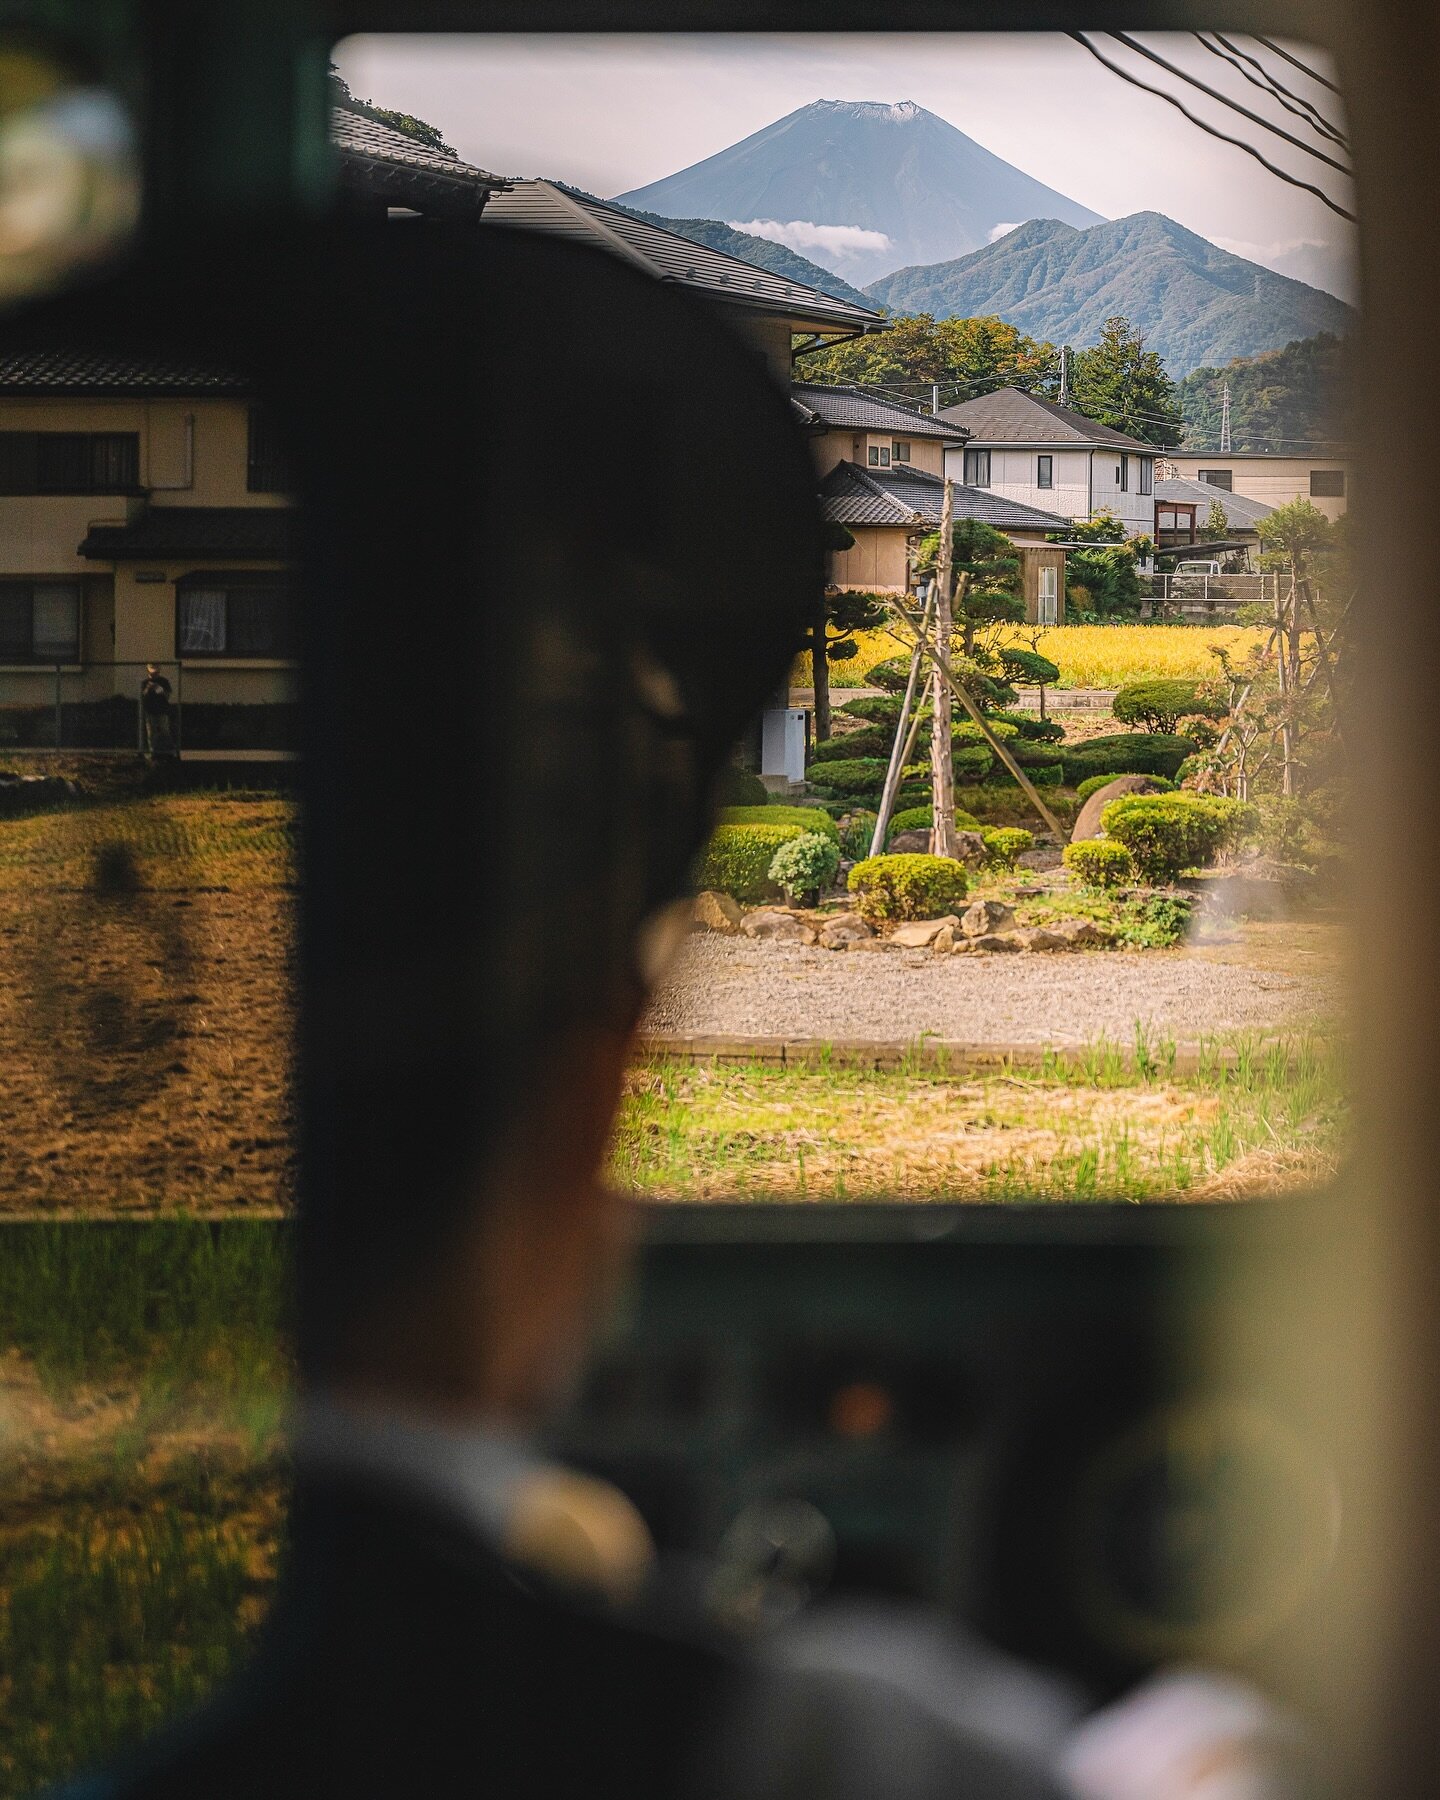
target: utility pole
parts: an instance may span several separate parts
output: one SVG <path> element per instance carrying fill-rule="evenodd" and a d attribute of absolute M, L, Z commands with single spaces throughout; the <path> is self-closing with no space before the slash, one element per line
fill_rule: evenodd
<path fill-rule="evenodd" d="M 939 409 L 939 383 L 932 383 L 932 416 L 938 415 Z"/>
<path fill-rule="evenodd" d="M 1230 385 L 1228 381 L 1223 384 L 1222 393 L 1222 411 L 1219 452 L 1222 456 L 1231 454 L 1231 396 Z"/>
<path fill-rule="evenodd" d="M 932 854 L 949 858 L 955 857 L 954 792 L 951 691 L 937 662 L 932 679 L 933 696 L 931 724 L 932 810 Z M 935 641 L 943 656 L 949 657 L 952 627 L 953 528 L 954 483 L 948 477 L 944 483 L 935 601 Z"/>
<path fill-rule="evenodd" d="M 1069 391 L 1068 368 L 1069 351 L 1068 346 L 1062 345 L 1060 352 L 1060 375 L 1059 404 L 1067 406 Z"/>

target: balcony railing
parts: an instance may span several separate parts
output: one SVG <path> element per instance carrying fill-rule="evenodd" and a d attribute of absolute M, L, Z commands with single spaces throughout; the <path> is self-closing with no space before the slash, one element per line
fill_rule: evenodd
<path fill-rule="evenodd" d="M 1195 573 L 1172 573 L 1140 576 L 1142 599 L 1152 617 L 1166 613 L 1213 619 L 1242 605 L 1275 605 L 1279 577 L 1274 574 L 1223 573 L 1218 575 Z"/>

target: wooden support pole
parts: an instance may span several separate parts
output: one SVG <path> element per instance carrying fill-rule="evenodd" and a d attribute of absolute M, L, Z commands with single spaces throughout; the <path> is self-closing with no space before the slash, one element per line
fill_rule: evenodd
<path fill-rule="evenodd" d="M 937 665 L 932 683 L 933 697 L 931 729 L 932 823 L 931 848 L 935 855 L 953 859 L 956 851 L 952 729 L 953 714 L 950 691 Z M 953 534 L 954 483 L 948 477 L 944 483 L 936 587 L 934 630 L 936 642 L 948 652 L 952 632 Z"/>
<path fill-rule="evenodd" d="M 883 853 L 889 822 L 906 761 L 912 749 L 918 730 L 921 704 L 916 694 L 923 658 L 922 645 L 918 638 L 912 653 L 910 668 L 882 793 L 870 852 L 872 856 Z M 924 627 L 928 629 L 934 606 L 934 583 L 928 589 L 923 619 Z M 912 705 L 915 709 L 913 722 L 910 717 Z"/>

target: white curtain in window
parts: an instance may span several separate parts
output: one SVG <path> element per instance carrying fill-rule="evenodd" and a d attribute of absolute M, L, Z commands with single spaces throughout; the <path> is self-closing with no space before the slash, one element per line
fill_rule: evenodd
<path fill-rule="evenodd" d="M 226 648 L 226 591 L 191 588 L 184 590 L 181 597 L 178 652 L 182 655 L 188 654 L 223 653 Z"/>
<path fill-rule="evenodd" d="M 32 634 L 33 654 L 39 661 L 72 662 L 79 659 L 79 638 L 80 593 L 77 586 L 37 585 L 33 594 Z"/>
<path fill-rule="evenodd" d="M 1039 569 L 1038 622 L 1043 625 L 1054 625 L 1058 623 L 1058 572 L 1052 565 Z"/>

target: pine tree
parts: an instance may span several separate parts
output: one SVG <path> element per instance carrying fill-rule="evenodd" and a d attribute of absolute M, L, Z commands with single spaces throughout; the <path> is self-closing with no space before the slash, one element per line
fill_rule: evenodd
<path fill-rule="evenodd" d="M 1179 445 L 1183 423 L 1178 393 L 1158 353 L 1146 349 L 1143 335 L 1121 314 L 1106 319 L 1099 343 L 1074 355 L 1071 405 L 1079 412 L 1118 431 L 1162 448 Z"/>

